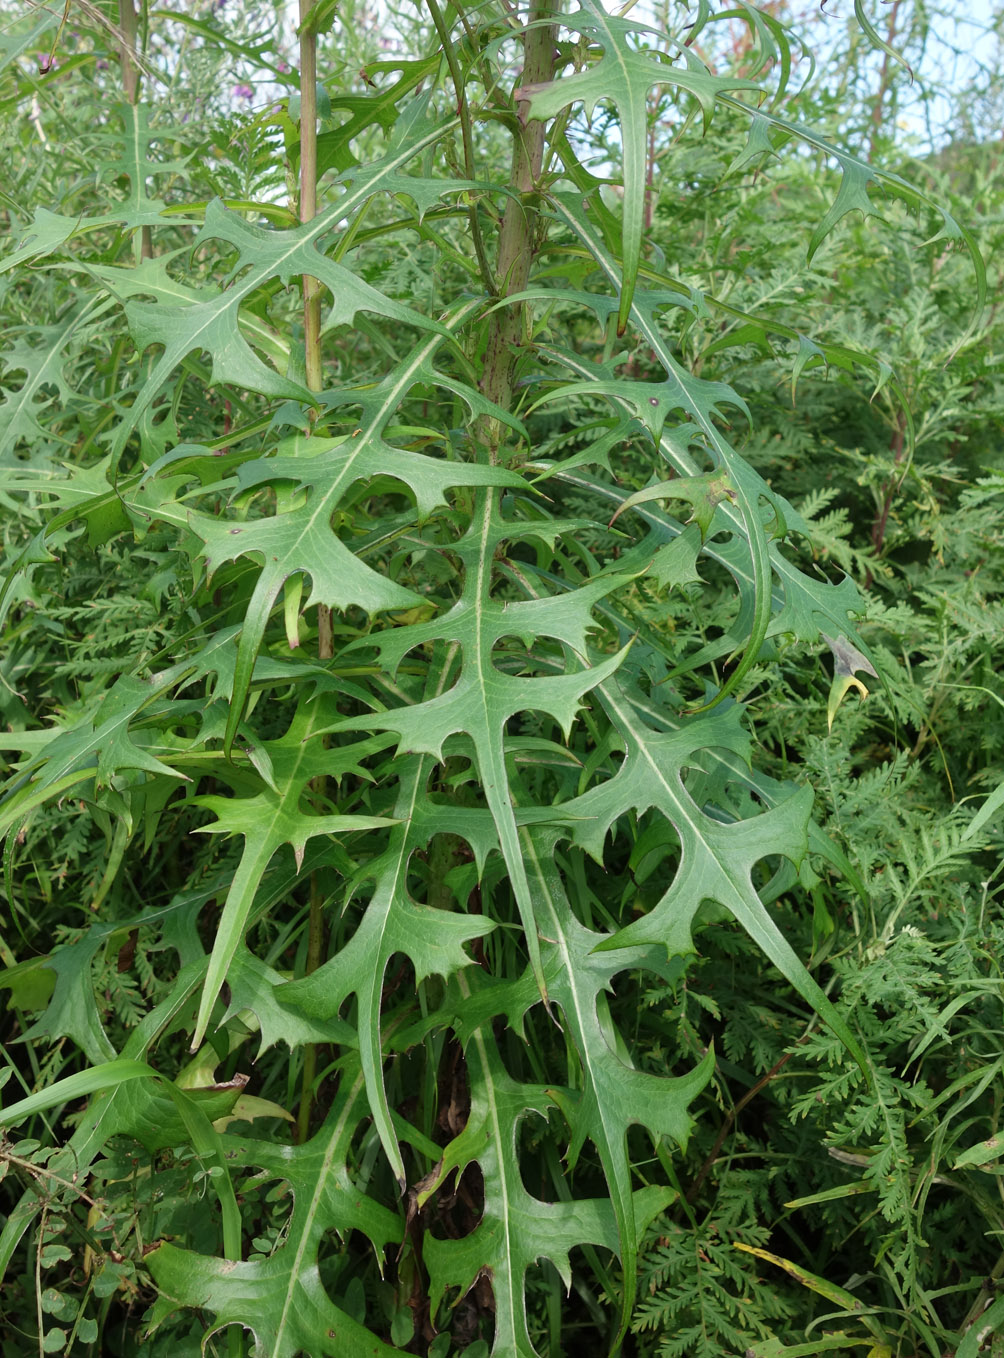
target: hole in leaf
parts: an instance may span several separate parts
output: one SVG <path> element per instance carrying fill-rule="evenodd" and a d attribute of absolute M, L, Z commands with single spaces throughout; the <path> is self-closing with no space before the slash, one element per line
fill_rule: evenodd
<path fill-rule="evenodd" d="M 416 985 L 414 968 L 410 958 L 402 953 L 395 953 L 390 958 L 384 974 L 381 992 L 381 1010 L 393 1008 L 402 1003 L 410 1003 L 415 993 Z"/>
<path fill-rule="evenodd" d="M 560 1200 L 560 1192 L 553 1178 L 554 1173 L 562 1171 L 564 1167 L 560 1158 L 564 1150 L 564 1136 L 563 1120 L 555 1109 L 551 1117 L 529 1110 L 519 1123 L 518 1138 L 518 1161 L 523 1187 L 532 1198 L 544 1203 L 552 1203 Z"/>
<path fill-rule="evenodd" d="M 477 870 L 474 853 L 466 839 L 455 833 L 439 833 L 434 835 L 426 850 L 415 853 L 410 862 L 408 889 L 413 898 L 435 909 L 451 911 L 458 909 L 464 911 L 469 908 L 471 895 L 477 882 Z"/>
<path fill-rule="evenodd" d="M 536 673 L 538 662 L 531 649 L 522 640 L 512 636 L 506 636 L 498 640 L 493 647 L 491 657 L 494 668 L 507 676 L 518 676 Z"/>
<path fill-rule="evenodd" d="M 467 1358 L 488 1358 L 495 1327 L 495 1300 L 490 1278 L 486 1272 L 482 1272 L 464 1297 L 457 1298 L 457 1289 L 449 1289 L 440 1312 L 439 1329 L 451 1335 L 456 1349 L 451 1351 L 462 1351 Z"/>
<path fill-rule="evenodd" d="M 519 1083 L 548 1086 L 561 1086 L 568 1083 L 567 1049 L 562 1027 L 562 1017 L 559 1009 L 555 1009 L 553 1019 L 546 1014 L 538 995 L 534 995 L 531 1007 L 524 1016 L 525 1039 L 510 1028 L 504 1026 L 504 1020 L 500 1018 L 495 1021 L 495 1047 L 509 1076 Z"/>
<path fill-rule="evenodd" d="M 465 1168 L 458 1181 L 452 1173 L 426 1205 L 425 1213 L 430 1233 L 437 1239 L 460 1240 L 476 1231 L 483 1217 L 485 1204 L 484 1181 L 480 1167 L 475 1161 Z"/>
<path fill-rule="evenodd" d="M 368 1243 L 359 1232 L 351 1232 L 345 1241 L 334 1228 L 325 1231 L 318 1249 L 318 1270 L 323 1287 L 336 1306 L 360 1324 L 365 1325 L 368 1311 L 368 1289 L 364 1271 L 367 1267 L 367 1255 Z"/>

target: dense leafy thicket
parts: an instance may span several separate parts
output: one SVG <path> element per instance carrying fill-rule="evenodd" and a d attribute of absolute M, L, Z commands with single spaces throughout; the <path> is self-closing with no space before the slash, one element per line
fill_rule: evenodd
<path fill-rule="evenodd" d="M 843 1350 L 972 1358 L 1004 1322 L 998 1166 L 1002 1076 L 998 811 L 1004 799 L 1004 720 L 996 673 L 1004 589 L 1000 378 L 994 338 L 1001 175 L 977 145 L 910 161 L 897 135 L 896 38 L 912 51 L 927 31 L 855 20 L 836 95 L 773 7 L 611 14 L 598 0 L 374 12 L 301 0 L 300 13 L 215 3 L 161 11 L 121 4 L 8 12 L 0 33 L 5 242 L 0 257 L 0 486 L 7 567 L 2 593 L 4 921 L 3 1353 L 144 1354 L 552 1356 L 565 1351 L 770 1358 Z"/>

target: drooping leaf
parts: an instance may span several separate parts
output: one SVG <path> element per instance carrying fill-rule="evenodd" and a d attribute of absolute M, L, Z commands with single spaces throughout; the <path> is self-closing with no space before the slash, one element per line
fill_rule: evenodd
<path fill-rule="evenodd" d="M 578 818 L 570 822 L 572 838 L 596 858 L 602 859 L 605 836 L 619 815 L 631 807 L 640 813 L 653 807 L 671 823 L 680 843 L 680 861 L 670 887 L 653 909 L 598 946 L 604 949 L 660 942 L 671 955 L 693 952 L 691 926 L 697 910 L 706 899 L 718 902 L 732 914 L 779 970 L 842 1040 L 859 1064 L 863 1062 L 856 1039 L 790 947 L 759 897 L 752 876 L 757 864 L 771 855 L 783 855 L 796 863 L 804 852 L 812 795 L 808 787 L 793 793 L 784 803 L 750 819 L 724 825 L 695 803 L 688 792 L 683 773 L 700 750 L 718 747 L 746 757 L 748 739 L 741 729 L 739 708 L 720 709 L 694 718 L 670 734 L 659 734 L 647 727 L 614 683 L 604 685 L 602 699 L 626 744 L 625 760 L 614 778 L 564 806 L 564 813 Z"/>
<path fill-rule="evenodd" d="M 687 658 L 690 668 L 742 648 L 743 654 L 720 689 L 716 701 L 735 689 L 752 666 L 767 635 L 790 632 L 802 640 L 816 640 L 821 624 L 863 646 L 854 627 L 853 614 L 861 610 L 858 591 L 849 577 L 836 586 L 809 576 L 790 563 L 774 539 L 800 522 L 793 510 L 734 449 L 717 425 L 722 406 L 732 404 L 745 414 L 745 403 L 726 384 L 698 379 L 684 369 L 670 352 L 657 322 L 658 296 L 633 309 L 634 319 L 667 374 L 666 382 L 648 396 L 649 412 L 646 420 L 663 456 L 681 476 L 692 478 L 701 472 L 689 449 L 697 431 L 705 454 L 726 475 L 732 494 L 718 501 L 719 520 L 733 529 L 734 541 L 746 562 L 732 554 L 726 563 L 739 588 L 740 607 L 733 627 L 725 638 Z M 557 209 L 612 282 L 616 275 L 616 265 L 607 252 L 601 235 L 571 195 L 557 199 Z M 636 382 L 606 379 L 606 394 L 641 417 L 646 401 Z M 583 364 L 567 353 L 560 360 L 579 376 L 594 376 L 593 365 Z M 666 430 L 667 416 L 679 409 L 694 429 Z M 779 576 L 783 590 L 781 610 L 772 608 L 772 575 Z M 762 505 L 770 506 L 771 531 L 765 523 Z M 752 589 L 745 588 L 743 576 L 750 578 Z"/>
<path fill-rule="evenodd" d="M 833 638 L 822 632 L 822 638 L 830 648 L 834 657 L 834 674 L 827 706 L 828 729 L 832 730 L 833 720 L 843 698 L 851 687 L 857 688 L 863 698 L 868 697 L 868 689 L 856 674 L 860 670 L 878 679 L 878 673 L 867 657 L 843 636 Z"/>
<path fill-rule="evenodd" d="M 301 805 L 307 785 L 318 777 L 336 778 L 350 771 L 358 771 L 359 760 L 380 746 L 374 740 L 355 746 L 326 748 L 315 735 L 330 726 L 332 717 L 328 704 L 320 700 L 301 704 L 283 738 L 263 743 L 272 773 L 273 786 L 263 786 L 257 796 L 230 798 L 202 794 L 195 801 L 215 813 L 215 823 L 200 828 L 204 833 L 241 835 L 245 846 L 218 922 L 192 1042 L 193 1049 L 200 1045 L 232 959 L 243 940 L 254 897 L 262 877 L 278 848 L 290 844 L 299 867 L 308 841 L 312 837 L 380 829 L 393 823 L 385 818 L 354 814 L 320 814 Z"/>
<path fill-rule="evenodd" d="M 352 1140 L 367 1109 L 362 1075 L 352 1058 L 341 1061 L 339 1086 L 325 1124 L 304 1146 L 292 1147 L 224 1135 L 221 1139 L 231 1174 L 250 1168 L 289 1185 L 292 1203 L 282 1240 L 269 1256 L 235 1262 L 201 1255 L 167 1241 L 158 1242 L 145 1261 L 161 1293 L 152 1313 L 151 1326 L 155 1330 L 177 1306 L 196 1306 L 213 1317 L 211 1331 L 233 1323 L 254 1334 L 254 1353 L 262 1358 L 292 1358 L 302 1352 L 339 1358 L 390 1358 L 394 1352 L 329 1295 L 320 1276 L 318 1252 L 327 1234 L 335 1232 L 345 1240 L 356 1230 L 367 1238 L 380 1256 L 388 1244 L 401 1240 L 400 1219 L 369 1197 L 351 1179 L 348 1164 Z"/>
<path fill-rule="evenodd" d="M 976 239 L 971 231 L 959 223 L 943 204 L 936 201 L 901 176 L 879 166 L 869 164 L 858 155 L 824 137 L 814 129 L 792 121 L 766 108 L 760 108 L 755 115 L 787 137 L 796 139 L 837 162 L 842 173 L 836 197 L 813 231 L 807 250 L 809 263 L 828 234 L 850 213 L 857 212 L 864 218 L 880 215 L 867 191 L 871 183 L 879 186 L 915 210 L 934 213 L 940 220 L 940 228 L 927 244 L 943 240 L 965 249 L 973 266 L 976 288 L 975 303 L 969 328 L 957 342 L 956 351 L 963 345 L 981 317 L 987 294 L 986 267 Z M 749 117 L 753 111 L 733 94 L 723 91 L 717 96 L 721 103 Z M 855 8 L 860 17 L 860 5 L 856 2 Z"/>
<path fill-rule="evenodd" d="M 697 435 L 715 469 L 725 472 L 731 495 L 720 502 L 723 518 L 736 524 L 736 536 L 748 558 L 753 590 L 740 592 L 741 606 L 735 629 L 741 634 L 742 656 L 711 702 L 718 702 L 736 687 L 755 662 L 768 631 L 771 615 L 771 581 L 769 539 L 761 509 L 761 499 L 772 506 L 776 525 L 784 524 L 780 505 L 761 478 L 735 451 L 717 426 L 724 407 L 729 404 L 748 417 L 746 404 L 727 384 L 699 378 L 687 372 L 671 353 L 656 323 L 657 297 L 647 297 L 632 309 L 633 318 L 665 371 L 664 383 L 643 385 L 629 379 L 600 379 L 597 389 L 643 418 L 670 464 L 688 478 L 700 472 L 687 450 Z M 562 194 L 556 201 L 558 212 L 612 282 L 616 277 L 616 264 L 609 254 L 601 234 L 584 211 L 581 200 Z M 665 423 L 674 411 L 682 412 L 687 422 L 680 437 L 666 436 Z M 574 370 L 579 364 L 566 360 Z"/>

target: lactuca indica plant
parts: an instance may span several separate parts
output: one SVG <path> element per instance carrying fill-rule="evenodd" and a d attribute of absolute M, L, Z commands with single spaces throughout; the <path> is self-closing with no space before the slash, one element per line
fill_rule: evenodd
<path fill-rule="evenodd" d="M 5 1125 L 88 1099 L 62 1154 L 78 1176 L 124 1139 L 142 1146 L 156 1172 L 192 1160 L 219 1206 L 218 1223 L 154 1220 L 139 1267 L 158 1292 L 147 1322 L 155 1345 L 190 1307 L 231 1353 L 369 1355 L 483 1339 L 497 1358 L 529 1358 L 574 1272 L 594 1334 L 616 1348 L 632 1314 L 640 1237 L 677 1194 L 673 1162 L 716 1064 L 714 1049 L 672 1051 L 661 1069 L 641 1061 L 637 1030 L 648 986 L 680 977 L 706 924 L 733 919 L 855 1055 L 853 1036 L 773 920 L 772 901 L 813 881 L 807 853 L 839 873 L 847 864 L 812 821 L 813 790 L 757 774 L 743 698 L 755 672 L 783 647 L 831 645 L 838 662 L 834 703 L 871 661 L 856 628 L 857 589 L 802 569 L 797 539 L 807 526 L 741 455 L 749 414 L 737 389 L 686 368 L 676 338 L 716 302 L 667 272 L 646 241 L 649 122 L 671 108 L 691 138 L 747 128 L 733 176 L 772 171 L 793 138 L 840 167 L 832 203 L 805 244 L 809 257 L 877 185 L 937 221 L 936 235 L 970 249 L 969 237 L 905 181 L 873 169 L 785 115 L 791 64 L 787 30 L 770 13 L 667 10 L 663 26 L 583 3 L 428 7 L 414 50 L 345 71 L 335 8 L 301 0 L 298 70 L 287 75 L 248 38 L 230 45 L 283 95 L 246 133 L 264 185 L 259 199 L 235 194 L 223 147 L 163 117 L 153 68 L 184 24 L 205 44 L 226 36 L 217 23 L 125 3 L 118 23 L 95 27 L 90 53 L 117 46 L 125 93 L 100 126 L 101 173 L 84 210 L 71 193 L 17 222 L 0 269 L 37 287 L 54 319 L 27 327 L 4 363 L 29 375 L 3 408 L 2 490 L 25 524 L 2 596 L 13 620 L 89 553 L 124 553 L 171 614 L 8 742 L 21 752 L 0 808 L 12 900 L 33 839 L 70 798 L 108 838 L 107 862 L 79 931 L 34 967 L 57 977 L 27 1037 L 74 1042 L 78 1068 L 4 1110 Z M 122 1043 L 95 998 L 92 970 L 132 936 L 158 963 Z M 859 362 L 891 385 L 883 366 L 748 316 L 740 334 L 793 346 L 794 365 Z M 699 54 L 722 22 L 749 26 L 743 73 L 718 75 Z M 49 1209 L 29 1192 L 0 1236 L 2 1266 Z M 645 622 L 671 590 L 693 605 L 689 631 Z M 57 18 L 39 9 L 16 30 L 26 42 L 60 44 Z M 616 116 L 618 165 L 591 155 L 590 128 Z M 289 1187 L 267 1230 L 254 1194 L 276 1181 Z M 253 148 L 284 157 L 294 201 L 278 205 L 273 168 Z M 89 361 L 104 375 L 89 401 L 72 386 Z M 91 1273 L 122 1262 L 89 1242 Z"/>

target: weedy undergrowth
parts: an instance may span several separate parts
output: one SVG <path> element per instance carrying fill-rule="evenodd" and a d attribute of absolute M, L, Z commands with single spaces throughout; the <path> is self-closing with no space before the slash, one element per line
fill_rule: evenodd
<path fill-rule="evenodd" d="M 779 925 L 775 902 L 819 883 L 805 856 L 854 877 L 843 849 L 812 820 L 813 788 L 757 771 L 743 688 L 757 667 L 824 639 L 835 655 L 828 717 L 874 663 L 856 625 L 862 598 L 849 577 L 830 581 L 799 557 L 794 539 L 813 530 L 742 454 L 751 412 L 736 387 L 685 364 L 679 333 L 714 307 L 648 247 L 650 126 L 668 108 L 681 120 L 679 147 L 735 141 L 728 175 L 747 178 L 798 143 L 838 165 L 832 195 L 803 237 L 809 258 L 879 191 L 920 215 L 935 240 L 969 253 L 979 306 L 983 264 L 968 232 L 904 178 L 868 165 L 787 113 L 793 75 L 788 30 L 767 11 L 670 11 L 661 27 L 587 0 L 573 8 L 427 5 L 399 51 L 354 67 L 354 15 L 302 0 L 294 71 L 270 38 L 216 13 L 137 10 L 126 0 L 112 19 L 98 9 L 69 34 L 58 14 L 32 9 L 3 38 L 4 98 L 66 163 L 25 167 L 6 204 L 13 236 L 0 262 L 13 315 L 0 412 L 0 486 L 7 508 L 5 747 L 16 755 L 0 809 L 10 921 L 31 952 L 22 960 L 3 942 L 17 1036 L 34 1065 L 1 1115 L 8 1130 L 31 1119 L 32 1139 L 3 1146 L 3 1164 L 25 1187 L 0 1236 L 0 1270 L 30 1241 L 15 1312 L 41 1351 L 256 1353 L 262 1355 L 487 1352 L 502 1357 L 621 1345 L 636 1305 L 639 1246 L 679 1194 L 676 1169 L 717 1052 L 680 1035 L 654 1057 L 640 996 L 680 985 L 703 928 L 733 920 L 873 1080 L 874 1064 Z M 214 111 L 211 79 L 175 122 L 173 49 L 230 54 L 238 101 L 265 87 L 263 112 Z M 865 370 L 897 402 L 892 371 L 867 353 L 750 315 L 735 341 L 792 342 L 796 379 L 809 360 Z M 723 75 L 699 55 L 722 24 L 746 25 L 745 60 Z M 88 98 L 99 115 L 70 133 L 62 124 Z M 756 1335 L 760 1339 L 787 1308 L 763 1301 Z M 707 1258 L 694 1221 L 686 1248 Z"/>

